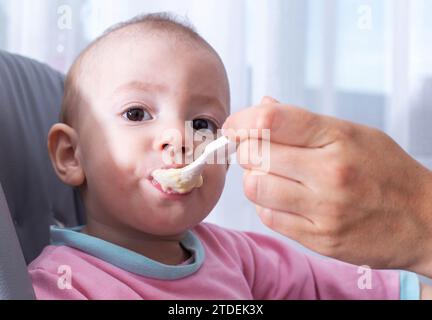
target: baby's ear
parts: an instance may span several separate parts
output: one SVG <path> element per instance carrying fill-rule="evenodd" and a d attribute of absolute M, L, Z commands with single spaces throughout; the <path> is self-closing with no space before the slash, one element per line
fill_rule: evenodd
<path fill-rule="evenodd" d="M 78 137 L 76 131 L 71 127 L 65 124 L 57 123 L 50 130 L 48 136 L 48 150 L 52 164 L 59 178 L 66 184 L 77 187 L 83 184 L 85 180 L 85 175 L 78 156 Z"/>

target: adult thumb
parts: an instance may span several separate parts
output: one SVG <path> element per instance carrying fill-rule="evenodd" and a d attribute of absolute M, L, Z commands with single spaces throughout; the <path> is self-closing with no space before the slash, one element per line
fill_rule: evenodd
<path fill-rule="evenodd" d="M 260 104 L 271 104 L 280 103 L 280 102 L 273 98 L 269 96 L 264 96 L 262 99 Z"/>

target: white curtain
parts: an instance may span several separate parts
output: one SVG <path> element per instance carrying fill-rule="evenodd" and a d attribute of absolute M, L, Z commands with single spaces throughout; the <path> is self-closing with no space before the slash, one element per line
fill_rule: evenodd
<path fill-rule="evenodd" d="M 299 105 L 317 112 L 328 114 L 379 128 L 387 132 L 415 157 L 432 168 L 432 133 L 429 123 L 432 118 L 432 19 L 432 0 L 196 0 L 60 0 L 0 0 L 0 48 L 41 60 L 65 72 L 78 52 L 108 26 L 140 13 L 160 11 L 169 11 L 187 16 L 197 29 L 219 52 L 227 67 L 231 83 L 233 112 L 254 104 L 264 95 L 272 95 L 282 101 Z M 226 187 L 221 200 L 208 220 L 231 228 L 272 233 L 258 221 L 252 206 L 242 194 L 242 172 L 235 164 L 230 171 Z"/>

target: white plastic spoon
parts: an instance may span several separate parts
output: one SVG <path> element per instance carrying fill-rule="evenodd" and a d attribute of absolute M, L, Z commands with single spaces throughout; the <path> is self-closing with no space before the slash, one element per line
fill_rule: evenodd
<path fill-rule="evenodd" d="M 201 186 L 203 182 L 201 174 L 204 167 L 210 157 L 213 157 L 216 152 L 227 147 L 228 157 L 236 151 L 236 144 L 227 139 L 224 135 L 208 144 L 202 154 L 193 162 L 185 167 L 177 169 L 157 169 L 152 174 L 153 178 L 158 182 L 164 191 L 168 191 L 169 190 L 173 192 L 182 194 L 190 192 L 193 188 L 197 188 Z"/>

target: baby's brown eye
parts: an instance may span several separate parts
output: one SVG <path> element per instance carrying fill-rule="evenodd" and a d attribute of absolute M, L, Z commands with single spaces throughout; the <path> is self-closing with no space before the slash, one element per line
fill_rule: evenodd
<path fill-rule="evenodd" d="M 149 112 L 148 113 L 145 109 L 138 107 L 134 107 L 136 108 L 131 108 L 126 111 L 123 115 L 126 118 L 131 121 L 138 122 L 152 119 L 152 117 Z"/>
<path fill-rule="evenodd" d="M 216 133 L 217 129 L 217 125 L 212 121 L 207 119 L 196 119 L 192 121 L 193 129 L 197 131 L 204 130 L 210 130 L 211 132 Z"/>

